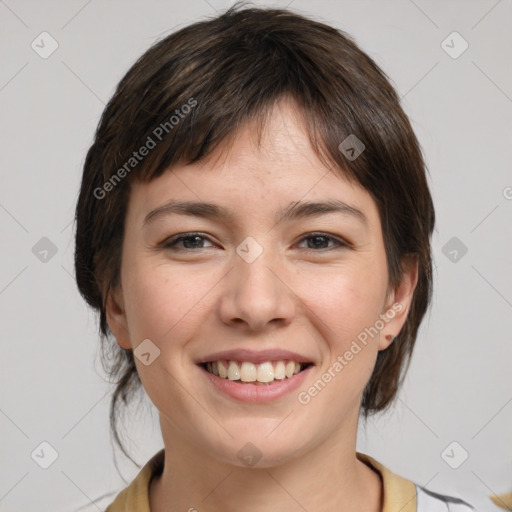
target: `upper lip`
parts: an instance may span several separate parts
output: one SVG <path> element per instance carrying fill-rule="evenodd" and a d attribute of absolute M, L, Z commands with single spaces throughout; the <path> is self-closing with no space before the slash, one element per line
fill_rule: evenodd
<path fill-rule="evenodd" d="M 276 348 L 274 349 L 260 350 L 260 351 L 245 349 L 227 350 L 213 353 L 200 358 L 196 363 L 199 364 L 222 360 L 245 361 L 257 364 L 269 361 L 292 360 L 301 363 L 309 363 L 313 360 L 297 353 L 290 351 Z"/>

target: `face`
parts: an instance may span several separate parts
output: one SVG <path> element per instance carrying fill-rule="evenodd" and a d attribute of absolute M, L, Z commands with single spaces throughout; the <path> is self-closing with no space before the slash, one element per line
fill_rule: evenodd
<path fill-rule="evenodd" d="M 261 458 L 258 466 L 268 467 L 336 443 L 348 443 L 354 446 L 362 392 L 372 373 L 378 351 L 387 347 L 404 323 L 415 284 L 415 271 L 405 275 L 401 286 L 389 291 L 385 249 L 377 206 L 367 191 L 324 166 L 315 154 L 292 103 L 282 102 L 274 110 L 258 147 L 253 126 L 247 124 L 237 134 L 231 146 L 219 148 L 207 161 L 173 168 L 148 184 L 133 183 L 126 220 L 121 273 L 121 287 L 108 300 L 107 316 L 110 327 L 121 347 L 134 349 L 137 368 L 145 390 L 160 413 L 163 436 L 178 438 L 207 456 L 239 466 L 247 464 L 241 455 L 248 451 Z M 214 208 L 177 208 L 175 202 L 201 202 L 215 205 L 218 215 L 213 215 Z M 239 381 L 238 368 L 243 375 L 242 380 L 272 380 L 268 385 Z M 329 203 L 330 207 L 301 207 L 305 203 Z M 226 361 L 208 368 L 203 363 L 218 360 Z M 240 368 L 229 360 L 244 362 Z M 230 373 L 223 378 L 223 368 Z"/>

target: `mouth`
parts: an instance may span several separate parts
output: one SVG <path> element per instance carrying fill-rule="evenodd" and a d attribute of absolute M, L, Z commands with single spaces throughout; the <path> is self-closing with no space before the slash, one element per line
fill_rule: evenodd
<path fill-rule="evenodd" d="M 198 364 L 208 373 L 221 379 L 230 381 L 236 384 L 258 386 L 269 386 L 288 381 L 309 368 L 314 365 L 312 362 L 300 362 L 289 359 L 284 360 L 266 361 L 258 364 L 248 361 L 220 360 L 203 362 Z"/>

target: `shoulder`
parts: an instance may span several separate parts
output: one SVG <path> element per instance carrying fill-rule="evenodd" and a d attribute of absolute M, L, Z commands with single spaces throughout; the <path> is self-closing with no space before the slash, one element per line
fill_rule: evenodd
<path fill-rule="evenodd" d="M 382 464 L 368 455 L 357 452 L 357 458 L 368 465 L 377 472 L 381 477 L 383 485 L 384 499 L 382 512 L 471 512 L 475 510 L 470 504 L 459 498 L 454 497 L 433 492 L 393 472 Z"/>
<path fill-rule="evenodd" d="M 425 488 L 415 485 L 417 493 L 417 512 L 471 512 L 475 510 L 470 504 L 459 498 L 454 497 L 433 492 Z"/>
<path fill-rule="evenodd" d="M 128 509 L 131 512 L 150 512 L 149 501 L 149 485 L 153 476 L 161 473 L 163 469 L 165 454 L 163 448 L 151 458 L 144 466 L 128 486 L 119 492 L 117 491 L 106 494 L 84 506 L 76 509 L 74 512 L 98 512 L 98 510 L 108 512 L 123 512 Z"/>

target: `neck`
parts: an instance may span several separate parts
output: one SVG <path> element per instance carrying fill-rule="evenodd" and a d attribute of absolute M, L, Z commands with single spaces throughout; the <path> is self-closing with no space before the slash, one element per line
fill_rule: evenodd
<path fill-rule="evenodd" d="M 266 512 L 270 509 L 283 511 L 312 510 L 319 512 L 382 512 L 382 482 L 378 473 L 356 458 L 355 441 L 347 443 L 347 438 L 342 431 L 335 437 L 304 454 L 266 468 L 242 467 L 210 457 L 168 424 L 161 420 L 165 451 L 165 462 L 162 474 L 152 479 L 149 490 L 150 512 L 198 511 L 207 512 L 237 512 L 242 509 L 246 512 Z"/>

